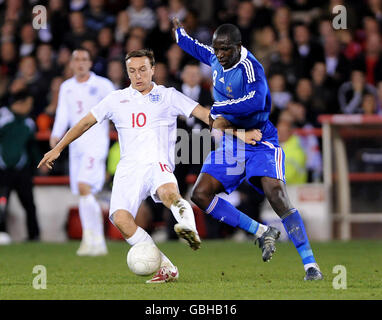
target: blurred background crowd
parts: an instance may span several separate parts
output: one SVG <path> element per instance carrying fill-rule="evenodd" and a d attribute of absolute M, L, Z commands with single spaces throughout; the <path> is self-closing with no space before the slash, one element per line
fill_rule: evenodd
<path fill-rule="evenodd" d="M 319 1 L 297 0 L 129 0 L 48 0 L 44 1 L 26 0 L 0 0 L 0 106 L 10 107 L 13 97 L 22 90 L 33 96 L 33 103 L 27 115 L 35 122 L 37 132 L 49 131 L 53 123 L 61 83 L 73 75 L 69 65 L 72 50 L 81 46 L 91 51 L 93 62 L 92 71 L 111 80 L 117 90 L 129 85 L 124 64 L 124 56 L 130 51 L 143 48 L 152 48 L 156 58 L 156 68 L 154 80 L 157 84 L 175 87 L 204 106 L 209 106 L 214 102 L 211 93 L 212 79 L 209 67 L 199 63 L 183 52 L 176 44 L 173 37 L 171 19 L 178 16 L 189 35 L 203 43 L 210 45 L 213 32 L 221 23 L 232 23 L 238 26 L 242 34 L 242 44 L 254 54 L 264 67 L 271 93 L 273 106 L 271 120 L 278 128 L 280 141 L 286 153 L 286 180 L 291 184 L 322 181 L 321 138 L 315 135 L 297 135 L 295 128 L 320 128 L 318 116 L 322 114 L 382 114 L 382 48 L 381 44 L 382 0 L 354 0 L 350 1 L 334 0 Z M 255 218 L 263 197 L 257 196 L 244 184 L 231 200 Z M 176 171 L 181 191 L 184 195 L 194 182 L 200 166 L 179 165 Z M 35 5 L 45 5 L 47 12 L 47 29 L 33 29 L 33 16 L 32 10 Z M 343 5 L 346 9 L 346 29 L 334 30 L 332 8 L 337 5 Z M 203 124 L 193 119 L 179 119 L 178 126 L 192 133 L 192 129 L 203 129 Z M 64 175 L 68 173 L 67 162 L 61 161 L 49 175 Z M 109 170 L 111 178 L 115 169 L 115 150 L 111 149 Z M 38 141 L 41 153 L 48 151 L 48 141 Z M 212 226 L 210 236 L 222 236 L 222 231 Z M 48 172 L 34 172 L 36 176 Z"/>

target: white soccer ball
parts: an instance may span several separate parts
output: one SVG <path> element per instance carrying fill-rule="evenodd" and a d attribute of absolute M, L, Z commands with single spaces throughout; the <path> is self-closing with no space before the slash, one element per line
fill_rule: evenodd
<path fill-rule="evenodd" d="M 7 245 L 11 243 L 12 241 L 12 240 L 8 233 L 2 232 L 0 232 L 0 245 Z"/>
<path fill-rule="evenodd" d="M 127 264 L 131 271 L 137 275 L 143 276 L 152 274 L 160 268 L 161 262 L 161 257 L 160 250 L 156 246 L 156 245 L 150 242 L 141 242 L 131 247 L 127 255 Z"/>

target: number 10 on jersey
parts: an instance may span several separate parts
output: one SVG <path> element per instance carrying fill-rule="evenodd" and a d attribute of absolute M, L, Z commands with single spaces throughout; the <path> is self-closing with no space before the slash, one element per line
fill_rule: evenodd
<path fill-rule="evenodd" d="M 141 127 L 145 126 L 146 122 L 146 115 L 143 113 L 138 113 L 137 115 L 134 113 L 132 113 L 132 126 L 133 128 L 137 127 Z"/>

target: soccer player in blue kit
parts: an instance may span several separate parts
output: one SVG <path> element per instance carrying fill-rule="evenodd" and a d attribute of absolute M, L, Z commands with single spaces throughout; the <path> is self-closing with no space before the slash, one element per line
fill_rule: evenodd
<path fill-rule="evenodd" d="M 269 120 L 269 116 L 271 109 L 271 97 L 263 67 L 249 51 L 241 45 L 241 35 L 239 29 L 231 24 L 224 24 L 218 27 L 213 35 L 212 47 L 200 43 L 187 34 L 178 19 L 174 18 L 173 22 L 176 41 L 180 48 L 207 65 L 211 66 L 213 74 L 213 91 L 215 102 L 212 106 L 210 114 L 211 121 L 228 121 L 237 129 L 260 129 L 262 133 L 262 139 L 254 145 L 244 144 L 240 145 L 232 135 L 224 135 L 223 142 L 216 150 L 211 152 L 205 161 L 192 192 L 191 200 L 209 215 L 218 220 L 234 227 L 238 227 L 254 235 L 262 251 L 262 257 L 264 261 L 269 261 L 276 249 L 275 243 L 281 232 L 273 227 L 263 225 L 252 219 L 225 200 L 216 195 L 221 192 L 231 193 L 246 179 L 253 188 L 265 195 L 276 213 L 281 218 L 285 229 L 301 257 L 305 272 L 304 280 L 322 280 L 323 276 L 312 252 L 302 219 L 297 209 L 293 207 L 287 194 L 285 183 L 285 169 L 284 165 L 285 155 L 279 144 L 277 130 Z M 228 159 L 235 155 L 239 159 L 234 163 Z"/>

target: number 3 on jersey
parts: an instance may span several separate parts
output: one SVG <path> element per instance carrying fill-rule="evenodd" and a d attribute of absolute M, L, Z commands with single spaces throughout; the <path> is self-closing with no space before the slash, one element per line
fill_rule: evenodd
<path fill-rule="evenodd" d="M 143 113 L 138 113 L 137 115 L 134 113 L 132 113 L 132 126 L 133 128 L 137 127 L 141 127 L 145 126 L 146 122 L 146 115 Z"/>

